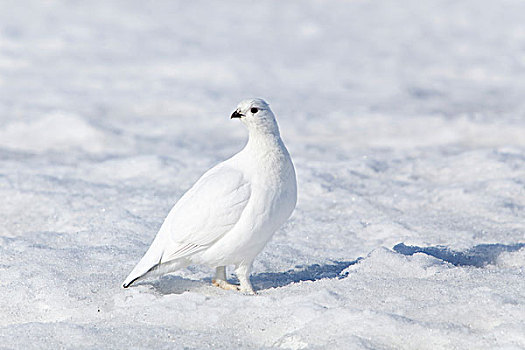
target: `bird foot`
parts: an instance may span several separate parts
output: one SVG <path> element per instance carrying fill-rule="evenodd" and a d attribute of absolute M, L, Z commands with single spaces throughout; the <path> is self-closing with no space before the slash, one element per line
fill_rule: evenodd
<path fill-rule="evenodd" d="M 238 291 L 242 292 L 243 294 L 256 295 L 256 292 L 251 288 L 242 288 L 242 287 L 238 285 L 232 284 L 224 280 L 216 279 L 212 279 L 212 284 L 217 287 L 227 290 L 231 290 Z"/>
<path fill-rule="evenodd" d="M 221 280 L 213 279 L 212 282 L 213 285 L 220 288 L 227 290 L 233 290 L 238 291 L 240 290 L 240 286 L 238 285 L 232 284 L 224 280 Z"/>

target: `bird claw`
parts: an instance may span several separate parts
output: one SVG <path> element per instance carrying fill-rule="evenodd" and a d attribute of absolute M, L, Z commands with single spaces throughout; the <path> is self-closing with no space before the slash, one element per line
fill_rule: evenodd
<path fill-rule="evenodd" d="M 257 293 L 252 289 L 245 288 L 241 288 L 241 286 L 233 284 L 230 283 L 224 280 L 213 279 L 212 281 L 212 285 L 226 290 L 230 290 L 239 291 L 247 295 L 256 295 Z"/>
<path fill-rule="evenodd" d="M 239 291 L 240 289 L 240 287 L 241 286 L 232 284 L 224 280 L 218 280 L 214 279 L 213 281 L 212 279 L 212 284 L 217 287 L 227 290 L 232 290 Z"/>

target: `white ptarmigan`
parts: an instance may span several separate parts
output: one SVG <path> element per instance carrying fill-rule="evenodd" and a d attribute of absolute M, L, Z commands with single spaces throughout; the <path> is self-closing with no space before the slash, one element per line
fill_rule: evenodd
<path fill-rule="evenodd" d="M 230 119 L 238 118 L 245 124 L 249 132 L 247 145 L 237 154 L 207 171 L 177 202 L 168 215 L 147 252 L 122 284 L 125 289 L 134 282 L 148 276 L 169 273 L 192 264 L 204 264 L 216 268 L 216 275 L 213 284 L 224 289 L 240 290 L 245 293 L 255 294 L 249 278 L 253 261 L 271 238 L 274 233 L 290 216 L 296 205 L 297 189 L 295 170 L 290 156 L 281 138 L 275 117 L 268 104 L 264 100 L 256 98 L 240 102 Z M 235 272 L 240 282 L 240 286 L 227 283 L 225 269 L 226 265 L 235 265 Z"/>

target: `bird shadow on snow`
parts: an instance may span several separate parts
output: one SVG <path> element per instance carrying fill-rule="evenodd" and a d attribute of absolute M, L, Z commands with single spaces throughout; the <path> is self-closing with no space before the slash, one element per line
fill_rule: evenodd
<path fill-rule="evenodd" d="M 306 266 L 297 265 L 295 269 L 293 269 L 283 272 L 268 272 L 252 275 L 251 280 L 255 290 L 260 290 L 282 287 L 295 283 L 306 281 L 316 281 L 322 279 L 340 279 L 348 275 L 341 272 L 348 267 L 357 263 L 361 258 L 352 261 L 334 261 L 330 263 L 321 265 L 319 264 L 314 264 Z"/>
<path fill-rule="evenodd" d="M 144 282 L 138 284 L 146 284 L 151 286 L 158 293 L 163 295 L 176 294 L 181 294 L 185 292 L 195 290 L 210 285 L 211 279 L 193 280 L 173 275 L 166 275 L 154 281 Z"/>
<path fill-rule="evenodd" d="M 445 246 L 432 246 L 428 247 L 412 246 L 408 246 L 403 243 L 400 243 L 393 247 L 393 250 L 404 255 L 412 255 L 418 253 L 423 253 L 429 255 L 457 266 L 466 266 L 483 267 L 487 265 L 496 263 L 498 258 L 501 253 L 518 251 L 525 246 L 525 243 L 519 243 L 507 245 L 503 244 L 481 244 L 464 251 L 455 251 Z"/>
<path fill-rule="evenodd" d="M 466 266 L 483 267 L 489 264 L 494 264 L 501 253 L 517 251 L 525 247 L 525 243 L 519 243 L 507 245 L 503 244 L 481 244 L 464 251 L 455 251 L 445 246 L 431 246 L 427 247 L 411 246 L 400 243 L 393 247 L 394 251 L 400 254 L 409 256 L 418 253 L 423 253 L 457 266 Z M 323 279 L 343 279 L 347 274 L 342 273 L 346 268 L 359 262 L 362 258 L 351 261 L 335 261 L 325 264 L 299 265 L 293 269 L 282 272 L 265 272 L 252 275 L 251 280 L 255 290 L 258 291 L 281 287 L 306 281 L 315 281 Z M 156 281 L 137 283 L 141 284 L 148 284 L 157 292 L 164 295 L 171 294 L 181 294 L 187 291 L 210 287 L 212 278 L 207 278 L 199 280 L 194 280 L 172 275 L 166 275 Z M 237 284 L 238 280 L 234 277 L 229 280 Z"/>
<path fill-rule="evenodd" d="M 255 290 L 258 291 L 269 289 L 283 287 L 295 283 L 306 281 L 316 281 L 322 279 L 339 279 L 347 276 L 341 272 L 348 267 L 357 263 L 361 258 L 351 261 L 335 261 L 325 264 L 299 265 L 290 270 L 282 272 L 267 272 L 255 274 L 251 276 L 251 281 Z M 164 295 L 169 294 L 181 294 L 187 291 L 194 290 L 211 285 L 211 278 L 207 278 L 200 280 L 191 280 L 179 276 L 167 275 L 156 281 L 150 282 L 144 282 L 144 284 L 149 284 L 159 293 Z M 238 284 L 238 280 L 231 277 L 230 282 Z"/>

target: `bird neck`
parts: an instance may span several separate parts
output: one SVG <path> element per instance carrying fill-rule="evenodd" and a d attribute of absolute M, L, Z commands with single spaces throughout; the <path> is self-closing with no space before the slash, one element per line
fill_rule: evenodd
<path fill-rule="evenodd" d="M 280 134 L 278 129 L 269 130 L 253 129 L 249 131 L 249 138 L 247 143 L 246 148 L 253 151 L 260 151 L 267 152 L 272 150 L 272 149 L 284 147 L 284 146 L 280 137 Z"/>

